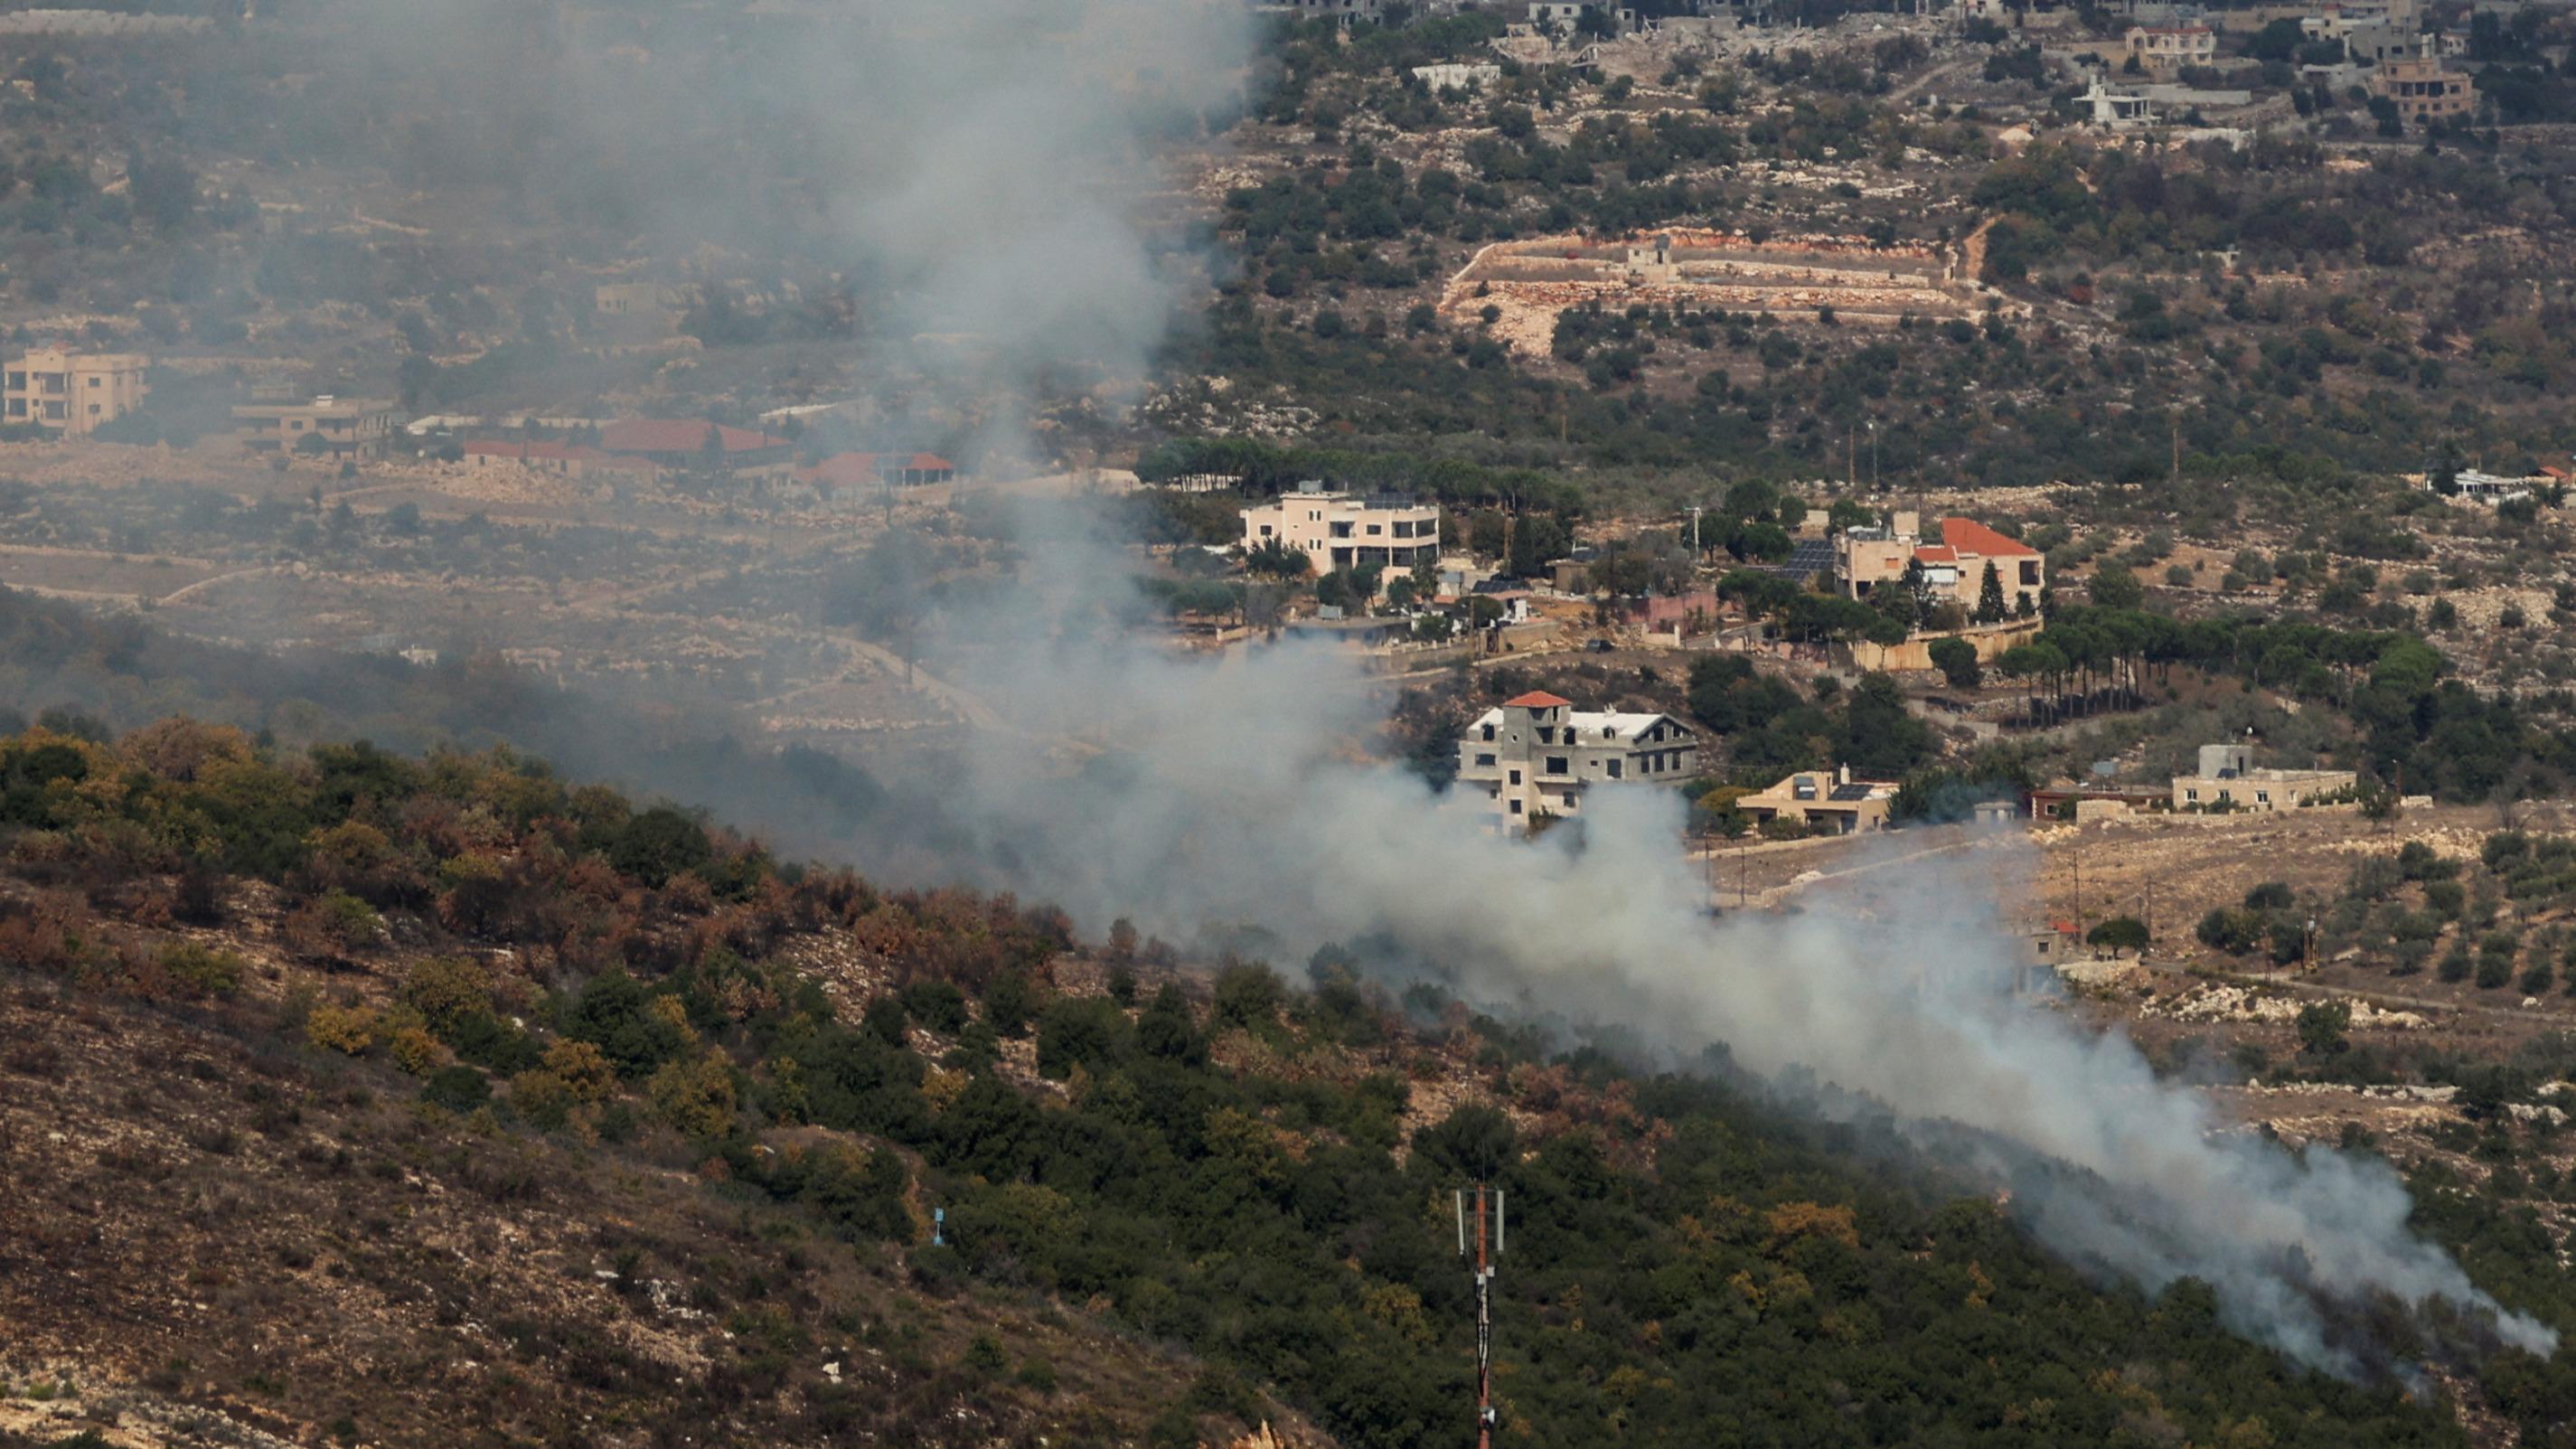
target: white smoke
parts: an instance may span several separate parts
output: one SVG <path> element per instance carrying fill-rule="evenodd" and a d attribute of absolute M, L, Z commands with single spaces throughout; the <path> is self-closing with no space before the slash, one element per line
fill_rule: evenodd
<path fill-rule="evenodd" d="M 2375 1298 L 2460 1310 L 2512 1346 L 2546 1354 L 2556 1338 L 2535 1320 L 2502 1311 L 2445 1253 L 2409 1232 L 2407 1190 L 2384 1163 L 2315 1145 L 2301 1153 L 2221 1128 L 2200 1096 L 2161 1082 L 2124 1035 L 2094 1035 L 2001 989 L 2014 949 L 1993 923 L 1997 860 L 2021 868 L 2011 848 L 1969 851 L 1975 874 L 1910 863 L 1884 867 L 1911 902 L 1904 922 L 1869 927 L 1824 916 L 1710 918 L 1708 885 L 1679 847 L 1683 805 L 1674 793 L 1642 786 L 1587 795 L 1581 827 L 1518 843 L 1485 832 L 1480 800 L 1439 799 L 1407 771 L 1360 756 L 1381 704 L 1370 677 L 1338 646 L 1282 643 L 1194 661 L 1096 623 L 1116 611 L 1127 560 L 1060 532 L 1029 538 L 1027 587 L 990 612 L 949 622 L 957 675 L 1033 731 L 1023 742 L 982 741 L 945 802 L 995 881 L 1062 903 L 1094 931 L 1118 915 L 1179 940 L 1258 940 L 1289 961 L 1324 943 L 1380 932 L 1446 968 L 1467 998 L 1606 1027 L 1688 1062 L 1713 1042 L 1764 1078 L 1801 1070 L 1945 1136 L 1968 1136 L 2015 1189 L 2015 1211 L 2056 1251 L 2153 1291 L 2187 1274 L 2211 1283 L 2228 1325 L 2302 1363 L 2349 1376 L 2386 1365 L 2351 1325 Z"/>

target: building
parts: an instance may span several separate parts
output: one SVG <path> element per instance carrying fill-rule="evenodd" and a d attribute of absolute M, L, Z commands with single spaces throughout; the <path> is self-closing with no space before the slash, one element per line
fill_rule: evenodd
<path fill-rule="evenodd" d="M 1285 0 L 1286 5 L 1304 20 L 1330 20 L 1345 28 L 1364 23 L 1378 23 L 1383 19 L 1384 0 Z"/>
<path fill-rule="evenodd" d="M 696 298 L 694 288 L 658 283 L 628 282 L 603 284 L 594 288 L 594 314 L 601 329 L 612 334 L 630 338 L 657 338 L 671 336 Z"/>
<path fill-rule="evenodd" d="M 1879 582 L 1902 582 L 1910 565 L 1920 564 L 1925 584 L 1935 599 L 1954 601 L 1972 609 L 1982 594 L 1985 571 L 1991 565 L 1998 574 L 2006 607 L 2017 615 L 2035 609 L 2046 578 L 2045 558 L 2036 550 L 1974 520 L 1958 517 L 1942 519 L 1939 543 L 1928 542 L 1920 536 L 1915 513 L 1899 511 L 1890 526 L 1846 529 L 1834 542 L 1834 573 L 1838 589 L 1848 597 L 1864 599 Z"/>
<path fill-rule="evenodd" d="M 2137 130 L 2154 125 L 2157 119 L 2150 97 L 2133 92 L 2114 92 L 2097 76 L 2091 81 L 2084 99 L 2090 111 L 2089 120 L 2095 129 L 2115 133 Z"/>
<path fill-rule="evenodd" d="M 711 465 L 730 471 L 785 465 L 792 460 L 793 440 L 761 432 L 721 426 L 704 419 L 630 419 L 613 422 L 601 431 L 598 447 L 609 454 L 646 459 L 662 467 L 677 468 Z"/>
<path fill-rule="evenodd" d="M 398 409 L 391 401 L 344 399 L 325 394 L 304 403 L 255 403 L 232 408 L 237 432 L 246 447 L 254 451 L 317 452 L 340 458 L 381 456 L 386 452 L 398 423 Z M 306 440 L 320 438 L 318 445 Z"/>
<path fill-rule="evenodd" d="M 1813 770 L 1796 772 L 1760 792 L 1738 798 L 1732 807 L 1761 823 L 1783 818 L 1840 835 L 1886 830 L 1897 786 L 1892 782 L 1857 780 L 1845 765 L 1837 770 Z"/>
<path fill-rule="evenodd" d="M 2176 26 L 2134 26 L 2126 32 L 2126 54 L 2139 68 L 2156 73 L 2169 73 L 2187 66 L 2211 66 L 2216 62 L 2216 33 L 2207 25 L 2187 24 Z"/>
<path fill-rule="evenodd" d="M 80 354 L 58 349 L 36 349 L 7 363 L 5 375 L 5 422 L 14 425 L 35 425 L 70 436 L 87 436 L 101 425 L 140 409 L 147 394 L 148 357 L 126 354 Z"/>
<path fill-rule="evenodd" d="M 648 480 L 660 471 L 652 462 L 638 458 L 621 457 L 591 446 L 553 441 L 528 441 L 473 439 L 460 445 L 465 462 L 472 467 L 514 466 L 579 480 L 609 475 Z"/>
<path fill-rule="evenodd" d="M 1317 574 L 1371 565 L 1402 571 L 1439 557 L 1440 509 L 1403 495 L 1387 494 L 1360 496 L 1325 490 L 1320 483 L 1309 481 L 1268 504 L 1241 510 L 1244 549 L 1250 550 L 1274 540 L 1307 554 Z"/>
<path fill-rule="evenodd" d="M 931 454 L 887 454 L 844 452 L 797 470 L 793 477 L 826 497 L 847 497 L 879 493 L 886 489 L 948 483 L 955 479 L 956 467 L 951 461 Z"/>
<path fill-rule="evenodd" d="M 2438 52 L 2435 36 L 2421 36 L 2413 54 L 2389 58 L 2375 68 L 2370 83 L 2372 95 L 2392 101 L 2402 119 L 2423 122 L 2447 122 L 2467 118 L 2476 107 L 2467 76 L 2447 71 Z"/>
<path fill-rule="evenodd" d="M 2197 773 L 2174 778 L 2171 785 L 2171 804 L 2174 809 L 2276 811 L 2314 803 L 2352 791 L 2357 786 L 2358 775 L 2351 770 L 2255 768 L 2252 746 L 2232 743 L 2200 746 Z"/>
<path fill-rule="evenodd" d="M 1602 784 L 1675 784 L 1697 773 L 1698 753 L 1695 728 L 1669 715 L 1573 711 L 1570 701 L 1542 691 L 1517 696 L 1477 718 L 1459 744 L 1458 786 L 1463 790 L 1482 788 L 1503 829 L 1525 830 L 1536 817 L 1579 816 L 1586 792 Z"/>

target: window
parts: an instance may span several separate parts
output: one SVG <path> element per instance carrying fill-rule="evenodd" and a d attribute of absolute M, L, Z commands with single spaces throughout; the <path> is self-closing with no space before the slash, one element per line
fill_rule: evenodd
<path fill-rule="evenodd" d="M 1518 815 L 1523 812 L 1523 802 L 1517 797 L 1508 803 L 1509 814 Z"/>
<path fill-rule="evenodd" d="M 2187 788 L 2185 793 L 2187 802 L 2197 802 L 2200 797 L 2200 791 L 2196 788 Z"/>
<path fill-rule="evenodd" d="M 1494 726 L 1489 724 L 1482 727 L 1481 734 L 1482 741 L 1491 742 L 1496 738 L 1496 731 Z"/>
<path fill-rule="evenodd" d="M 1567 757 L 1557 756 L 1551 756 L 1546 758 L 1546 771 L 1552 775 L 1562 775 L 1570 773 Z"/>
<path fill-rule="evenodd" d="M 1335 522 L 1330 525 L 1330 537 L 1337 539 L 1346 539 L 1352 537 L 1352 525 L 1347 522 Z"/>
<path fill-rule="evenodd" d="M 6 375 L 6 385 L 9 390 L 24 391 L 27 387 L 27 373 L 23 371 L 9 371 Z"/>
<path fill-rule="evenodd" d="M 1561 798 L 1562 804 L 1569 809 L 1576 807 L 1577 797 L 1575 792 L 1567 791 L 1562 793 Z"/>
<path fill-rule="evenodd" d="M 87 411 L 90 416 L 97 416 L 101 414 L 102 408 L 100 404 L 93 403 L 89 405 Z"/>
<path fill-rule="evenodd" d="M 2036 587 L 2040 582 L 2040 565 L 2037 560 L 2025 559 L 2019 563 L 2020 582 L 2023 586 Z"/>
<path fill-rule="evenodd" d="M 95 376 L 87 378 L 87 383 L 89 387 L 94 389 L 101 386 L 101 379 Z"/>
<path fill-rule="evenodd" d="M 1609 778 L 1614 779 L 1622 779 L 1623 771 L 1623 761 L 1616 759 L 1607 761 L 1606 767 Z"/>
<path fill-rule="evenodd" d="M 1540 743 L 1547 745 L 1553 745 L 1555 741 L 1554 737 L 1555 733 L 1554 726 L 1540 726 L 1537 731 Z"/>
<path fill-rule="evenodd" d="M 1479 767 L 1493 767 L 1496 763 L 1496 755 L 1490 752 L 1481 752 L 1474 756 L 1475 764 Z"/>
<path fill-rule="evenodd" d="M 1508 777 L 1508 783 L 1514 786 L 1519 786 L 1522 782 L 1522 771 L 1516 768 L 1510 771 Z"/>
<path fill-rule="evenodd" d="M 1383 533 L 1382 525 L 1372 523 L 1365 525 L 1365 534 L 1372 537 L 1379 536 Z"/>
<path fill-rule="evenodd" d="M 1259 526 L 1258 532 L 1258 536 L 1262 538 L 1270 538 L 1273 534 L 1273 529 L 1271 525 L 1265 524 Z"/>
<path fill-rule="evenodd" d="M 2256 797 L 2257 803 L 2264 804 L 2269 804 L 2270 802 L 2268 791 L 2256 791 Z"/>

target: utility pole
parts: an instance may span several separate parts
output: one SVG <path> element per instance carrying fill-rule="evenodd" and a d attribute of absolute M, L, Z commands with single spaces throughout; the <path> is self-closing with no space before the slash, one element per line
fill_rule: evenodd
<path fill-rule="evenodd" d="M 1492 1434 L 1497 1419 L 1491 1401 L 1492 1327 L 1490 1293 L 1493 1275 L 1492 1259 L 1501 1255 L 1504 1243 L 1504 1207 L 1502 1191 L 1493 1188 L 1489 1206 L 1487 1185 L 1479 1181 L 1471 1193 L 1474 1218 L 1472 1280 L 1475 1288 L 1477 1320 L 1477 1449 L 1492 1449 Z M 1469 1255 L 1468 1214 L 1471 1200 L 1467 1190 L 1455 1193 L 1460 1256 Z M 1491 1231 L 1490 1254 L 1488 1236 L 1489 1224 Z"/>
<path fill-rule="evenodd" d="M 1874 417 L 1867 424 L 1872 443 L 1873 475 L 1873 499 L 1879 495 L 1881 484 L 1879 461 L 1878 429 Z"/>
<path fill-rule="evenodd" d="M 1695 564 L 1701 552 L 1700 521 L 1704 509 L 1699 505 L 1691 505 L 1688 509 L 1691 519 L 1691 542 Z"/>

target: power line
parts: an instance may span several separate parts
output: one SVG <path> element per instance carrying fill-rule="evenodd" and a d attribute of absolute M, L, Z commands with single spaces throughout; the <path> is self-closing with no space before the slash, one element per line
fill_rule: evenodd
<path fill-rule="evenodd" d="M 1491 1399 L 1492 1324 L 1490 1295 L 1494 1269 L 1490 1260 L 1501 1255 L 1504 1246 L 1505 1226 L 1503 1192 L 1493 1188 L 1489 1205 L 1487 1185 L 1479 1181 L 1472 1191 L 1473 1232 L 1472 1277 L 1476 1295 L 1477 1405 L 1478 1449 L 1490 1449 L 1496 1418 Z M 1459 1252 L 1462 1258 L 1469 1256 L 1470 1193 L 1460 1189 L 1455 1195 Z M 1490 1255 L 1488 1236 L 1491 1230 Z"/>

